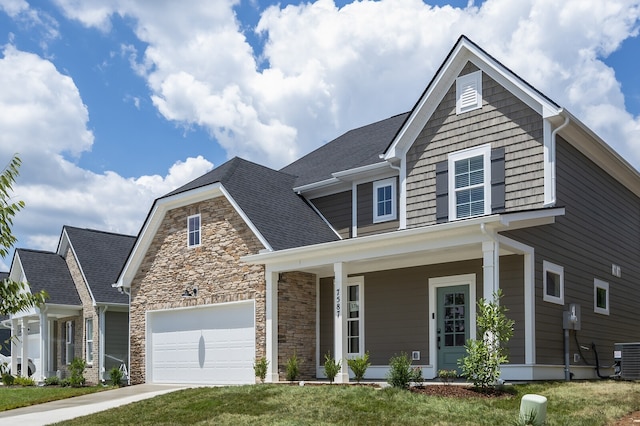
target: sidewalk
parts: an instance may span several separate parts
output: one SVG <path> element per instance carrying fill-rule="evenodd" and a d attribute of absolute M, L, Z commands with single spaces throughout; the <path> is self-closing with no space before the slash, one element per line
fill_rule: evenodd
<path fill-rule="evenodd" d="M 142 384 L 115 389 L 31 406 L 0 412 L 0 423 L 24 426 L 37 426 L 50 424 L 91 414 L 174 391 L 187 388 L 190 386 Z"/>

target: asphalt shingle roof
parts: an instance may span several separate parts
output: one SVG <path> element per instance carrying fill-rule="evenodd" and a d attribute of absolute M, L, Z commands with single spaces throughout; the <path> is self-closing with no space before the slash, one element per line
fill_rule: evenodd
<path fill-rule="evenodd" d="M 88 229 L 84 229 L 68 226 L 64 226 L 63 230 L 67 235 L 96 302 L 101 303 L 116 303 L 129 304 L 128 296 L 117 291 L 111 285 L 116 282 L 137 237 Z"/>
<path fill-rule="evenodd" d="M 293 188 L 325 180 L 331 178 L 333 173 L 382 162 L 378 155 L 383 154 L 406 119 L 409 113 L 403 113 L 347 132 L 283 168 L 279 171 L 297 176 Z"/>
<path fill-rule="evenodd" d="M 238 205 L 268 242 L 274 250 L 278 250 L 338 240 L 339 238 L 316 212 L 307 204 L 305 200 L 293 191 L 295 176 L 274 170 L 237 157 L 168 194 L 163 198 L 215 183 L 221 183 Z"/>
<path fill-rule="evenodd" d="M 28 283 L 33 294 L 44 289 L 50 297 L 45 302 L 50 304 L 73 305 L 77 306 L 81 305 L 81 301 L 64 258 L 56 253 L 50 252 L 26 249 L 16 249 L 17 257 L 18 255 Z"/>

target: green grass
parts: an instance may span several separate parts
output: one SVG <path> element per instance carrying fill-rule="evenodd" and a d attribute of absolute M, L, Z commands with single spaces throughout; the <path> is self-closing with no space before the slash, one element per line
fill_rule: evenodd
<path fill-rule="evenodd" d="M 559 382 L 513 386 L 513 395 L 502 398 L 453 398 L 431 397 L 389 388 L 380 390 L 369 387 L 343 386 L 311 386 L 265 385 L 186 389 L 135 403 L 123 408 L 114 409 L 62 423 L 66 425 L 107 424 L 125 424 L 156 425 L 161 424 L 246 425 L 250 424 L 273 425 L 366 425 L 370 424 L 383 425 L 513 425 L 517 422 L 521 396 L 528 393 L 536 393 L 548 397 L 547 425 L 604 425 L 630 412 L 640 409 L 640 383 L 622 382 Z"/>
<path fill-rule="evenodd" d="M 0 386 L 0 411 L 2 411 L 63 399 L 87 394 L 109 389 L 101 386 L 83 387 L 79 388 L 63 387 L 52 387 L 48 386 L 42 387 L 31 386 L 25 387 L 10 387 Z"/>

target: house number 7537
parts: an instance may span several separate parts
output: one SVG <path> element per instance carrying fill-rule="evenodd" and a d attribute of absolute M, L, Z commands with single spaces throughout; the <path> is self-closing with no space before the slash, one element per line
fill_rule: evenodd
<path fill-rule="evenodd" d="M 340 316 L 341 308 L 341 301 L 340 288 L 339 288 L 337 289 L 336 290 L 336 316 Z"/>

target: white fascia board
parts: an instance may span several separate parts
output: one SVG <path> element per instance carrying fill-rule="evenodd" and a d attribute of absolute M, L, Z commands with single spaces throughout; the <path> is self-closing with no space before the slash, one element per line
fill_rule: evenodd
<path fill-rule="evenodd" d="M 354 181 L 365 179 L 372 177 L 377 177 L 382 172 L 387 169 L 390 169 L 390 164 L 386 160 L 381 162 L 372 164 L 343 171 L 332 173 L 332 176 L 340 180 L 349 182 Z"/>
<path fill-rule="evenodd" d="M 24 269 L 19 255 L 17 249 L 14 253 L 14 257 L 8 278 L 14 281 L 19 282 L 23 274 Z"/>
<path fill-rule="evenodd" d="M 338 179 L 332 176 L 332 178 L 297 187 L 293 187 L 293 191 L 297 193 L 304 193 L 312 191 L 318 190 L 338 184 L 342 182 Z"/>
<path fill-rule="evenodd" d="M 225 189 L 222 184 L 218 182 L 168 197 L 156 200 L 148 219 L 145 223 L 130 255 L 116 284 L 116 287 L 130 288 L 131 283 L 149 247 L 167 212 L 176 208 L 183 207 L 195 203 L 222 196 L 226 198 L 263 244 L 267 250 L 272 251 L 272 249 L 266 240 L 253 224 L 242 210 Z"/>
<path fill-rule="evenodd" d="M 501 216 L 500 223 L 505 229 L 497 229 L 497 231 L 504 230 L 512 230 L 551 224 L 555 222 L 555 217 L 565 215 L 565 207 L 560 207 L 558 208 L 541 209 L 539 210 L 518 212 L 502 214 Z"/>
<path fill-rule="evenodd" d="M 65 252 L 69 244 L 69 239 L 65 228 L 64 226 L 62 232 L 56 251 L 56 253 L 61 256 L 64 256 L 64 252 Z"/>

